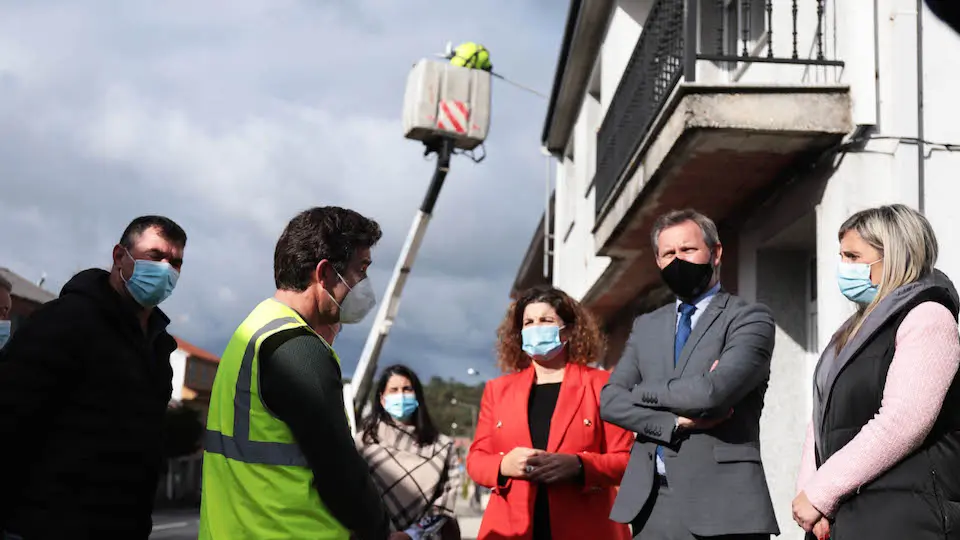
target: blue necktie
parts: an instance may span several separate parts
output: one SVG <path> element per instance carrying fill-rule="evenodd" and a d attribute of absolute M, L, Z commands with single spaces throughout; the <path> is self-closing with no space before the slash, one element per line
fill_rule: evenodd
<path fill-rule="evenodd" d="M 675 337 L 675 346 L 674 365 L 676 366 L 682 351 L 692 331 L 692 316 L 697 309 L 695 305 L 681 303 L 678 309 L 680 315 Z"/>
<path fill-rule="evenodd" d="M 675 346 L 674 365 L 676 366 L 682 351 L 692 331 L 692 316 L 697 309 L 695 305 L 685 303 L 681 303 L 678 309 L 680 314 L 675 336 Z M 662 446 L 657 446 L 656 452 L 661 461 L 663 461 L 663 450 Z"/>

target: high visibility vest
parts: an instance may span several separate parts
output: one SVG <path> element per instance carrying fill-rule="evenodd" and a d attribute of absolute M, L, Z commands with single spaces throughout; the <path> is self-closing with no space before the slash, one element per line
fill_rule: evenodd
<path fill-rule="evenodd" d="M 268 299 L 259 304 L 234 333 L 221 359 L 213 386 L 204 442 L 201 515 L 199 540 L 290 539 L 349 540 L 350 532 L 337 521 L 324 504 L 313 485 L 314 475 L 287 425 L 270 413 L 261 400 L 258 387 L 259 349 L 266 338 L 279 332 L 300 327 L 311 328 L 294 310 L 274 299 Z"/>

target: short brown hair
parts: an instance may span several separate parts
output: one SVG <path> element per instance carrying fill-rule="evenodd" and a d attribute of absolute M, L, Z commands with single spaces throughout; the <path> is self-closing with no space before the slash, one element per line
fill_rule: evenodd
<path fill-rule="evenodd" d="M 0 274 L 0 290 L 5 290 L 8 292 L 12 293 L 12 283 Z"/>
<path fill-rule="evenodd" d="M 522 339 L 521 334 L 524 310 L 528 305 L 536 303 L 547 303 L 555 309 L 567 328 L 573 328 L 568 344 L 568 362 L 585 365 L 601 360 L 605 350 L 605 340 L 595 318 L 578 302 L 561 290 L 550 286 L 537 286 L 523 292 L 516 301 L 511 303 L 503 320 L 498 329 L 497 362 L 502 371 L 506 373 L 517 372 L 529 366 L 531 359 L 522 349 Z"/>
<path fill-rule="evenodd" d="M 280 290 L 302 291 L 309 287 L 312 273 L 321 260 L 329 260 L 338 272 L 344 273 L 350 260 L 358 249 L 371 248 L 380 240 L 382 233 L 376 221 L 365 217 L 355 211 L 338 207 L 329 206 L 311 208 L 300 213 L 289 222 L 277 242 L 274 257 L 274 272 L 276 288 Z"/>
<path fill-rule="evenodd" d="M 660 233 L 664 230 L 681 224 L 690 221 L 696 223 L 701 230 L 706 246 L 712 250 L 714 246 L 719 245 L 720 241 L 717 227 L 714 221 L 705 215 L 693 209 L 673 210 L 658 217 L 651 230 L 651 241 L 655 255 L 659 255 L 658 243 Z"/>
<path fill-rule="evenodd" d="M 146 231 L 153 228 L 159 229 L 160 236 L 166 240 L 175 243 L 181 247 L 185 247 L 187 240 L 187 236 L 184 230 L 175 222 L 169 218 L 163 216 L 153 215 L 147 215 L 136 218 L 127 226 L 122 234 L 119 244 L 125 248 L 130 249 L 133 247 L 139 237 Z"/>

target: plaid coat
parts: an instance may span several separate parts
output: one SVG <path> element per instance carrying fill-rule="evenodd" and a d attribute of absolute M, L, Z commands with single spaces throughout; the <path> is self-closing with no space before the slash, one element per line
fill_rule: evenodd
<path fill-rule="evenodd" d="M 409 428 L 381 421 L 377 433 L 378 443 L 367 443 L 362 440 L 362 432 L 356 436 L 357 448 L 368 464 L 371 475 L 382 494 L 394 528 L 402 532 L 426 515 L 438 513 L 453 518 L 456 494 L 460 479 L 452 439 L 441 434 L 434 444 L 420 447 Z"/>

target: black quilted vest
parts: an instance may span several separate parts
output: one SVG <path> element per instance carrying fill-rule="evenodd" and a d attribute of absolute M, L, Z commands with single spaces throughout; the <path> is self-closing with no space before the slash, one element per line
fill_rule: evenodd
<path fill-rule="evenodd" d="M 873 481 L 862 486 L 842 503 L 835 516 L 833 538 L 907 539 L 946 538 L 960 537 L 960 381 L 960 375 L 954 378 L 933 428 L 919 448 Z M 930 301 L 942 304 L 957 318 L 958 304 L 955 291 L 944 275 L 938 273 L 928 279 L 905 287 L 889 304 L 885 299 L 870 316 L 872 320 L 847 347 L 854 347 L 852 356 L 843 359 L 851 351 L 842 351 L 839 359 L 844 361 L 831 385 L 826 389 L 817 456 L 818 466 L 849 443 L 880 410 L 887 374 L 894 356 L 897 331 L 904 318 L 917 305 Z M 816 369 L 828 369 L 822 365 Z"/>

